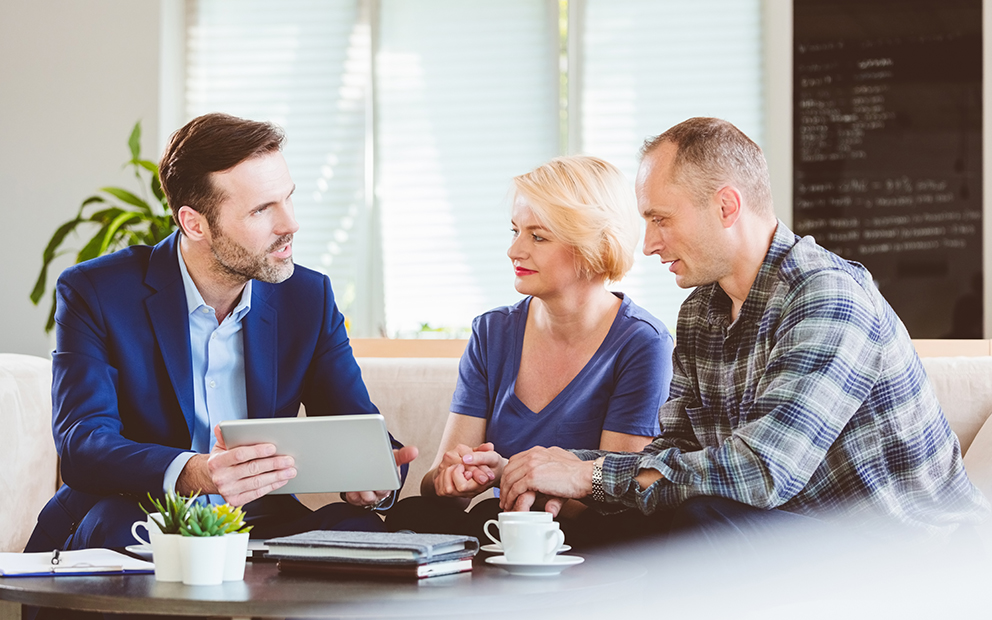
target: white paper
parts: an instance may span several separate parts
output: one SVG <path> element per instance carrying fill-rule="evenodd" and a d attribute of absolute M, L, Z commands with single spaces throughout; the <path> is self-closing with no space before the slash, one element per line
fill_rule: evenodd
<path fill-rule="evenodd" d="M 66 575 L 104 572 L 109 573 L 116 573 L 132 571 L 150 571 L 154 569 L 154 563 L 136 559 L 108 549 L 97 548 L 60 552 L 59 564 L 52 565 L 52 552 L 32 553 L 0 553 L 0 576 L 51 575 Z"/>

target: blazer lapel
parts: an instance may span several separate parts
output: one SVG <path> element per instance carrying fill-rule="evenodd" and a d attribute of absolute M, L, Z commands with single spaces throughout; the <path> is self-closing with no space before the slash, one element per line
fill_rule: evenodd
<path fill-rule="evenodd" d="M 277 312 L 266 301 L 269 291 L 269 286 L 256 280 L 253 284 L 251 308 L 244 318 L 243 333 L 247 407 L 249 418 L 267 418 L 275 415 L 278 373 L 277 345 L 278 341 L 277 324 Z"/>
<path fill-rule="evenodd" d="M 144 301 L 157 342 L 191 437 L 195 418 L 189 324 L 186 297 L 178 262 L 178 232 L 174 234 L 154 248 L 150 257 L 145 283 L 157 291 Z"/>

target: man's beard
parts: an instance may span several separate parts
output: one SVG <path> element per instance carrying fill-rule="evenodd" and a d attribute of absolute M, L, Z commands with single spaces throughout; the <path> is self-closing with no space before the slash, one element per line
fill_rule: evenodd
<path fill-rule="evenodd" d="M 268 261 L 268 254 L 290 243 L 294 237 L 290 234 L 282 236 L 263 253 L 254 254 L 244 247 L 236 243 L 218 229 L 217 233 L 211 245 L 211 250 L 215 258 L 214 269 L 233 280 L 243 282 L 253 279 L 269 283 L 280 283 L 292 276 L 295 267 L 291 256 L 274 263 Z"/>

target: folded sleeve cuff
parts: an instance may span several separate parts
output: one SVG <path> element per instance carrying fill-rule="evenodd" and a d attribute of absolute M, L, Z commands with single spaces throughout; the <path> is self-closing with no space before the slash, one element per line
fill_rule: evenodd
<path fill-rule="evenodd" d="M 177 456 L 169 465 L 165 472 L 163 483 L 163 491 L 167 494 L 171 492 L 175 492 L 175 486 L 179 476 L 187 463 L 196 453 L 190 452 L 184 452 Z"/>

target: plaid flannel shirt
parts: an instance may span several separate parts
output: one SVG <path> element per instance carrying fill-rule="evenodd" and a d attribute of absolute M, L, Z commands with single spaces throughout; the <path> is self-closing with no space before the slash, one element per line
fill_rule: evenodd
<path fill-rule="evenodd" d="M 958 442 L 943 414 L 905 328 L 873 284 L 869 273 L 860 264 L 848 262 L 816 245 L 811 237 L 799 239 L 780 221 L 769 251 L 735 323 L 730 322 L 731 301 L 717 284 L 698 287 L 683 304 L 678 321 L 671 397 L 660 409 L 661 434 L 639 454 L 574 451 L 583 461 L 605 456 L 602 479 L 608 502 L 633 507 L 647 514 L 699 495 L 720 496 L 760 508 L 776 508 L 812 516 L 845 515 L 866 526 L 888 520 L 937 532 L 985 519 L 990 505 L 966 477 Z M 642 492 L 634 477 L 646 468 L 659 471 L 664 477 Z"/>

